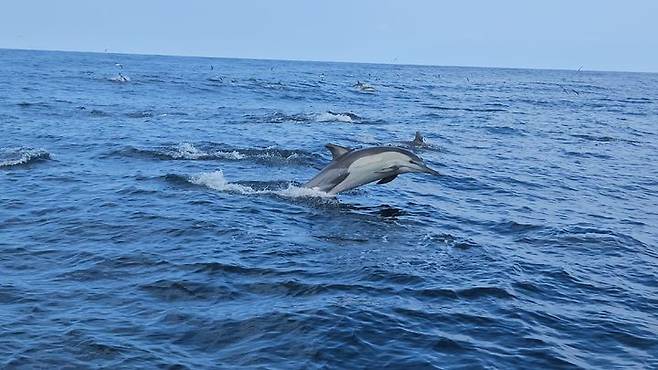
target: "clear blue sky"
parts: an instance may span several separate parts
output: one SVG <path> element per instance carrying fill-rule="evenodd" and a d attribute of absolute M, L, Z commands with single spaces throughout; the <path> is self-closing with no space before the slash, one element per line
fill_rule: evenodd
<path fill-rule="evenodd" d="M 3 0 L 0 9 L 0 48 L 15 48 L 137 53 L 280 59 L 320 60 L 448 65 L 576 69 L 582 65 L 584 69 L 658 72 L 658 0 L 573 0 L 530 1 L 512 0 L 487 1 L 483 0 L 443 1 L 334 0 L 330 1 L 296 0 L 189 1 L 151 0 Z"/>

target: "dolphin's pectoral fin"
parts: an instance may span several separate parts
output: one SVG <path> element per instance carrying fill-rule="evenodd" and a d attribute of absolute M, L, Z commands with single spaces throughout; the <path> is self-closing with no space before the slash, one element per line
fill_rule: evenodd
<path fill-rule="evenodd" d="M 397 176 L 397 174 L 396 174 L 386 177 L 383 178 L 376 183 L 378 184 L 385 184 L 394 180 Z"/>
<path fill-rule="evenodd" d="M 345 147 L 329 143 L 324 146 L 331 152 L 333 158 L 331 159 L 335 160 L 339 157 L 348 152 L 352 150 L 352 149 Z"/>

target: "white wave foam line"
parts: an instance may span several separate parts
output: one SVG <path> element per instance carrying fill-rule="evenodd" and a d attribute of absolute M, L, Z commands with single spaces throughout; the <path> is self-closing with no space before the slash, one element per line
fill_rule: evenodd
<path fill-rule="evenodd" d="M 273 190 L 257 190 L 247 186 L 228 182 L 225 178 L 222 171 L 220 170 L 211 172 L 198 174 L 190 178 L 190 182 L 197 185 L 205 186 L 212 189 L 225 192 L 234 192 L 247 195 L 262 194 L 271 194 L 291 198 L 310 197 L 331 198 L 335 197 L 327 193 L 312 189 L 294 186 L 290 184 L 287 189 Z"/>
<path fill-rule="evenodd" d="M 298 158 L 300 156 L 296 153 L 294 153 L 288 156 L 284 156 L 284 155 L 277 153 L 269 152 L 265 152 L 263 153 L 257 154 L 250 156 L 253 158 L 268 159 L 279 160 L 283 159 L 284 160 L 289 160 Z"/>
<path fill-rule="evenodd" d="M 173 150 L 168 153 L 172 158 L 179 159 L 197 159 L 208 155 L 202 151 L 197 148 L 192 144 L 184 142 L 185 143 L 179 143 Z"/>
<path fill-rule="evenodd" d="M 285 156 L 285 160 L 297 159 L 301 156 L 297 153 L 293 153 L 286 157 Z M 273 155 L 268 152 L 265 153 L 267 154 L 261 155 L 258 157 L 265 158 L 270 158 L 275 156 Z M 272 145 L 265 148 L 267 150 L 276 150 L 276 146 Z"/>
<path fill-rule="evenodd" d="M 276 154 L 267 152 L 253 155 L 243 154 L 236 150 L 230 151 L 226 151 L 218 150 L 210 152 L 206 152 L 197 148 L 191 143 L 184 142 L 179 144 L 171 150 L 170 150 L 165 153 L 175 159 L 187 159 L 191 160 L 203 158 L 222 158 L 232 160 L 242 160 L 248 158 L 272 159 L 278 157 Z M 294 153 L 284 158 L 286 160 L 294 159 L 298 157 L 298 153 Z"/>
<path fill-rule="evenodd" d="M 13 155 L 19 154 L 18 158 L 14 158 L 10 159 L 0 160 L 0 167 L 7 167 L 19 165 L 27 163 L 33 159 L 38 158 L 44 158 L 42 159 L 50 158 L 50 154 L 46 151 L 42 149 L 20 149 L 0 149 L 0 153 L 3 152 Z"/>
<path fill-rule="evenodd" d="M 277 153 L 267 152 L 255 154 L 244 154 L 234 150 L 230 152 L 226 151 L 216 151 L 211 153 L 213 156 L 228 159 L 241 160 L 247 158 L 272 159 L 280 159 L 289 160 L 298 158 L 299 156 L 296 152 L 288 156 L 278 155 Z"/>
<path fill-rule="evenodd" d="M 215 157 L 219 157 L 227 159 L 239 160 L 247 158 L 247 156 L 238 152 L 234 150 L 230 152 L 224 151 L 215 151 L 211 154 Z"/>
<path fill-rule="evenodd" d="M 321 113 L 316 116 L 316 120 L 319 122 L 334 122 L 353 123 L 353 119 L 348 115 L 344 114 L 334 114 L 327 112 L 323 113 Z"/>

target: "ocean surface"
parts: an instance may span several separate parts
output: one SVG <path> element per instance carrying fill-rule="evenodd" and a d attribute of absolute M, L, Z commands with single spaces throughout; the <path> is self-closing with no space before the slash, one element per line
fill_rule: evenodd
<path fill-rule="evenodd" d="M 106 368 L 425 369 L 658 368 L 658 74 L 357 64 L 0 50 L 0 369 Z M 324 143 L 356 147 L 390 144 L 410 148 L 444 176 L 406 174 L 385 185 L 368 185 L 334 197 L 299 187 L 331 160 Z M 409 146 L 416 130 L 425 135 L 427 146 Z"/>

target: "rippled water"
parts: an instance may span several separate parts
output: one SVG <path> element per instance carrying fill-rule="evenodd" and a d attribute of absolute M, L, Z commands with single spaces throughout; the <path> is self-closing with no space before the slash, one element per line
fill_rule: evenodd
<path fill-rule="evenodd" d="M 567 368 L 658 367 L 658 74 L 646 74 L 319 63 L 0 50 L 0 368 L 110 367 L 231 368 Z M 325 142 L 357 147 L 385 144 L 408 146 L 416 130 L 423 132 L 429 145 L 412 149 L 445 176 L 404 175 L 387 185 L 370 185 L 334 198 L 299 187 L 330 160 Z M 365 81 L 375 91 L 363 91 L 353 85 Z"/>

